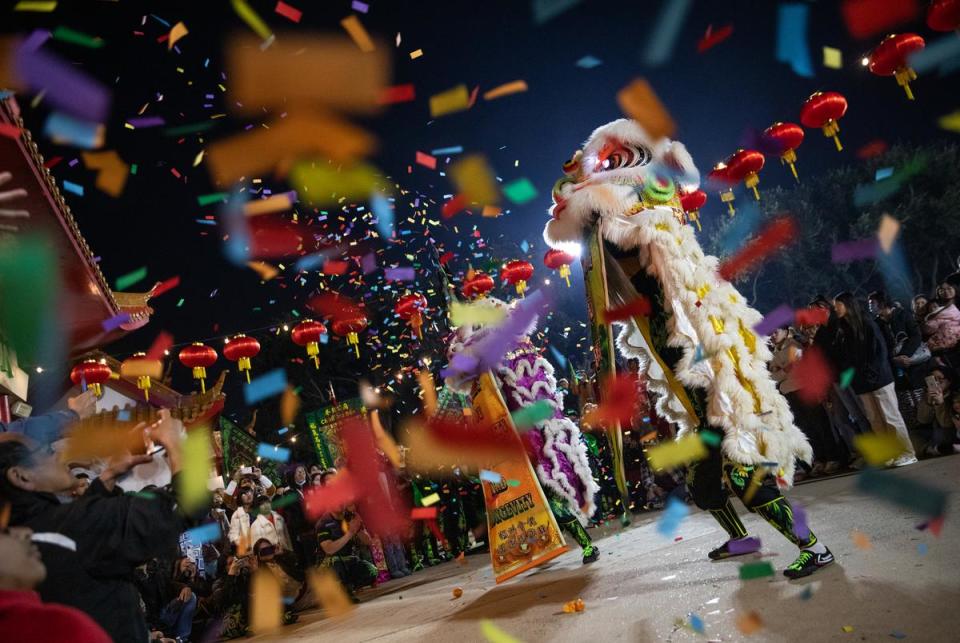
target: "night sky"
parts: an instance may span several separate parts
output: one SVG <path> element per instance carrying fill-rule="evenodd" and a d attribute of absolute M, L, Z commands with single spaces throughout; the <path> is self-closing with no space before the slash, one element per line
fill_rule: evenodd
<path fill-rule="evenodd" d="M 774 59 L 778 2 L 695 2 L 680 31 L 670 60 L 654 70 L 641 63 L 661 2 L 583 2 L 539 25 L 528 2 L 394 2 L 371 0 L 367 14 L 351 11 L 351 1 L 289 2 L 304 12 L 299 25 L 273 12 L 276 0 L 249 0 L 281 39 L 285 31 L 342 33 L 338 21 L 353 12 L 394 56 L 393 83 L 414 83 L 417 100 L 388 108 L 380 117 L 358 121 L 379 136 L 380 150 L 373 162 L 410 192 L 435 201 L 427 210 L 437 220 L 444 195 L 453 192 L 447 178 L 414 163 L 415 152 L 455 146 L 483 154 L 505 183 L 524 176 L 534 183 L 540 196 L 494 220 L 463 213 L 430 232 L 442 248 L 458 254 L 449 267 L 456 273 L 485 262 L 466 249 L 475 225 L 496 259 L 529 257 L 536 267 L 535 286 L 548 274 L 540 261 L 546 247 L 541 238 L 552 187 L 562 164 L 596 126 L 621 116 L 615 93 L 636 77 L 647 77 L 678 124 L 677 138 L 686 144 L 703 174 L 752 135 L 779 120 L 799 121 L 800 104 L 815 90 L 835 90 L 850 101 L 840 134 L 846 149 L 840 155 L 820 132 L 810 129 L 798 153 L 801 178 L 844 163 L 857 163 L 856 150 L 871 141 L 926 142 L 953 135 L 936 128 L 936 118 L 955 110 L 955 79 L 924 75 L 912 85 L 918 100 L 909 103 L 893 79 L 872 76 L 858 61 L 881 37 L 857 40 L 849 36 L 836 2 L 811 2 L 807 36 L 815 77 L 802 78 Z M 63 1 L 53 14 L 7 13 L 3 30 L 22 34 L 63 25 L 103 39 L 107 46 L 94 50 L 52 40 L 44 45 L 113 88 L 113 107 L 104 149 L 115 149 L 126 162 L 139 165 L 120 199 L 96 191 L 93 172 L 68 164 L 79 152 L 41 140 L 45 157 L 64 156 L 54 175 L 85 186 L 85 196 L 65 195 L 109 282 L 144 265 L 149 270 L 144 286 L 179 274 L 181 286 L 152 302 L 157 312 L 148 326 L 107 348 L 119 355 L 145 349 L 162 328 L 182 342 L 295 321 L 289 311 L 301 307 L 307 288 L 294 285 L 292 269 L 264 285 L 253 271 L 232 265 L 223 256 L 219 227 L 197 224 L 195 219 L 218 214 L 217 206 L 198 207 L 197 196 L 216 192 L 204 163 L 192 168 L 192 160 L 206 144 L 264 120 L 222 119 L 208 132 L 178 138 L 163 135 L 162 128 L 128 130 L 122 124 L 150 101 L 145 116 L 163 116 L 168 127 L 199 122 L 229 110 L 218 82 L 229 88 L 231 78 L 222 78 L 222 48 L 229 34 L 249 31 L 227 2 Z M 519 78 L 528 82 L 529 92 L 477 103 L 471 110 L 430 120 L 428 97 L 462 83 L 485 90 Z M 558 293 L 569 316 L 585 319 L 579 268 L 574 267 L 575 289 Z M 710 24 L 716 29 L 732 23 L 732 37 L 699 55 L 695 45 Z M 370 368 L 367 362 L 346 363 L 342 343 L 322 348 L 346 377 Z M 793 181 L 786 168 L 768 156 L 759 189 Z M 20 97 L 28 124 L 38 135 L 48 112 L 43 103 L 31 110 L 28 97 Z M 171 51 L 156 40 L 181 20 L 191 32 Z M 707 229 L 724 213 L 723 205 L 713 192 L 701 214 Z M 824 45 L 843 50 L 843 69 L 824 68 L 821 51 Z M 945 37 L 926 28 L 921 19 L 898 26 L 898 31 L 916 31 L 931 41 Z M 603 62 L 590 70 L 578 67 L 575 62 L 590 54 Z M 188 369 L 176 367 L 176 386 L 189 388 Z M 265 176 L 263 182 L 277 192 L 290 188 Z M 412 61 L 408 53 L 420 47 L 425 55 Z M 525 256 L 518 247 L 523 239 L 531 245 Z M 349 289 L 330 277 L 330 287 Z"/>

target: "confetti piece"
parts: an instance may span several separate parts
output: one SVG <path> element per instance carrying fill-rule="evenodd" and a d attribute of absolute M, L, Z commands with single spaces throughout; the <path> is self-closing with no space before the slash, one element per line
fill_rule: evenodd
<path fill-rule="evenodd" d="M 373 52 L 376 48 L 369 34 L 357 16 L 352 15 L 343 19 L 340 24 L 350 36 L 361 51 L 365 53 Z"/>
<path fill-rule="evenodd" d="M 434 149 L 430 153 L 436 156 L 445 155 L 449 155 L 458 154 L 462 153 L 464 148 L 460 145 Z"/>
<path fill-rule="evenodd" d="M 207 504 L 209 492 L 207 486 L 213 455 L 211 448 L 211 437 L 209 429 L 205 426 L 191 427 L 182 445 L 182 458 L 181 471 L 175 478 L 177 497 L 182 508 L 189 514 Z"/>
<path fill-rule="evenodd" d="M 58 4 L 56 0 L 44 1 L 46 0 L 20 0 L 14 7 L 14 11 L 35 12 L 39 12 L 48 13 L 54 11 Z"/>
<path fill-rule="evenodd" d="M 380 111 L 379 99 L 389 81 L 390 72 L 387 54 L 381 50 L 370 53 L 362 53 L 353 42 L 344 36 L 330 35 L 302 35 L 286 34 L 281 42 L 275 42 L 267 51 L 261 51 L 254 38 L 232 38 L 226 51 L 227 77 L 231 79 L 228 89 L 232 109 L 244 113 L 260 113 L 263 107 L 275 107 L 278 112 L 285 111 L 292 104 L 321 105 L 336 111 L 355 113 L 374 113 Z M 298 117 L 317 119 L 291 111 L 291 115 L 279 123 Z M 332 118 L 331 114 L 324 112 L 324 120 Z M 327 147 L 337 147 L 336 138 Z"/>
<path fill-rule="evenodd" d="M 439 502 L 440 498 L 438 493 L 434 493 L 423 497 L 421 501 L 424 507 L 428 507 Z"/>
<path fill-rule="evenodd" d="M 257 450 L 258 457 L 265 459 L 281 462 L 288 462 L 290 455 L 290 449 L 265 443 L 258 443 Z"/>
<path fill-rule="evenodd" d="M 422 508 L 411 508 L 410 520 L 433 520 L 437 518 L 437 508 L 433 507 L 426 508 L 420 507 Z"/>
<path fill-rule="evenodd" d="M 183 22 L 178 22 L 170 30 L 167 43 L 168 45 L 168 51 L 172 49 L 176 42 L 177 42 L 185 36 L 189 34 L 189 32 L 186 26 Z"/>
<path fill-rule="evenodd" d="M 245 0 L 231 0 L 232 7 L 237 15 L 264 41 L 270 43 L 273 39 L 273 33 L 262 19 L 249 5 Z"/>
<path fill-rule="evenodd" d="M 607 309 L 602 312 L 602 320 L 606 323 L 629 320 L 635 317 L 647 317 L 651 312 L 651 305 L 649 300 L 641 294 L 638 297 L 618 307 Z"/>
<path fill-rule="evenodd" d="M 496 185 L 496 179 L 485 158 L 480 155 L 470 155 L 458 160 L 449 166 L 448 173 L 458 192 L 469 202 L 474 202 L 484 204 L 496 204 L 499 200 L 499 195 Z"/>
<path fill-rule="evenodd" d="M 144 453 L 144 441 L 142 432 L 132 432 L 121 426 L 111 425 L 75 425 L 67 430 L 65 446 L 59 454 L 65 462 L 81 462 L 94 459 L 100 459 L 104 460 L 130 452 Z"/>
<path fill-rule="evenodd" d="M 855 375 L 856 371 L 854 367 L 849 367 L 843 371 L 840 375 L 839 381 L 839 385 L 841 389 L 845 389 L 849 387 Z"/>
<path fill-rule="evenodd" d="M 618 92 L 617 101 L 623 113 L 639 123 L 650 137 L 654 140 L 658 140 L 664 137 L 671 137 L 676 130 L 676 126 L 672 118 L 657 96 L 652 87 L 645 79 L 639 78 Z"/>
<path fill-rule="evenodd" d="M 811 599 L 813 595 L 813 591 L 812 587 L 808 585 L 800 594 L 799 597 L 802 600 L 806 601 Z"/>
<path fill-rule="evenodd" d="M 350 614 L 356 607 L 344 589 L 335 572 L 328 569 L 310 569 L 307 574 L 307 578 L 311 591 L 325 611 L 325 615 L 330 618 L 336 618 Z"/>
<path fill-rule="evenodd" d="M 708 430 L 703 430 L 697 433 L 703 443 L 709 446 L 719 447 L 722 440 L 722 435 L 716 432 Z M 653 432 L 655 436 L 657 432 Z"/>
<path fill-rule="evenodd" d="M 904 453 L 908 449 L 894 432 L 885 433 L 869 433 L 854 435 L 854 446 L 863 457 L 866 463 L 871 466 L 880 466 Z"/>
<path fill-rule="evenodd" d="M 312 487 L 304 492 L 303 506 L 305 515 L 312 521 L 317 520 L 327 513 L 338 510 L 354 501 L 358 492 L 353 478 L 348 471 L 340 471 L 322 487 Z"/>
<path fill-rule="evenodd" d="M 188 530 L 184 533 L 193 544 L 202 544 L 219 540 L 222 536 L 220 526 L 216 523 L 209 523 Z"/>
<path fill-rule="evenodd" d="M 81 120 L 59 112 L 53 112 L 47 119 L 44 125 L 44 135 L 57 144 L 70 145 L 86 149 L 95 149 L 103 146 L 104 134 L 104 126 L 98 123 Z"/>
<path fill-rule="evenodd" d="M 417 150 L 415 158 L 416 163 L 428 168 L 435 171 L 437 163 L 436 158 L 428 154 L 418 151 Z"/>
<path fill-rule="evenodd" d="M 801 387 L 797 392 L 798 397 L 805 403 L 809 405 L 818 404 L 826 398 L 833 381 L 833 372 L 828 362 L 817 347 L 810 347 L 804 351 L 800 359 L 794 364 L 792 373 L 794 378 L 801 383 Z"/>
<path fill-rule="evenodd" d="M 856 261 L 875 258 L 877 254 L 878 240 L 873 238 L 852 241 L 838 242 L 833 245 L 831 249 L 831 259 L 833 263 L 848 263 Z"/>
<path fill-rule="evenodd" d="M 797 225 L 790 216 L 783 216 L 774 220 L 763 228 L 754 239 L 750 241 L 739 251 L 733 256 L 726 259 L 720 264 L 718 272 L 721 277 L 728 281 L 732 281 L 755 267 L 764 259 L 779 251 L 794 240 L 798 233 Z"/>
<path fill-rule="evenodd" d="M 697 50 L 701 54 L 719 44 L 727 39 L 733 34 L 734 28 L 732 24 L 728 24 L 714 31 L 712 25 L 709 25 L 703 37 L 698 41 Z"/>
<path fill-rule="evenodd" d="M 752 235 L 761 222 L 760 209 L 751 204 L 738 208 L 737 216 L 723 229 L 720 240 L 720 247 L 723 254 L 733 253 L 743 241 Z"/>
<path fill-rule="evenodd" d="M 122 193 L 129 175 L 129 167 L 119 156 L 115 150 L 100 152 L 84 152 L 82 156 L 84 163 L 88 168 L 97 170 L 95 185 L 98 189 L 111 196 L 117 197 Z"/>
<path fill-rule="evenodd" d="M 769 561 L 762 561 L 753 563 L 746 563 L 739 568 L 739 576 L 741 580 L 748 580 L 772 576 L 774 575 L 773 567 Z"/>
<path fill-rule="evenodd" d="M 111 98 L 108 88 L 94 78 L 80 72 L 71 64 L 44 50 L 36 49 L 32 50 L 23 45 L 14 54 L 14 67 L 15 79 L 26 88 L 36 93 L 43 93 L 44 101 L 57 110 L 68 113 L 73 118 L 88 122 L 99 123 L 105 122 L 109 113 Z"/>
<path fill-rule="evenodd" d="M 279 274 L 280 270 L 271 264 L 261 261 L 252 261 L 245 264 L 259 274 L 260 278 L 264 281 L 269 281 L 276 277 Z"/>
<path fill-rule="evenodd" d="M 756 552 L 760 550 L 762 545 L 760 538 L 746 537 L 728 541 L 728 549 L 731 554 L 746 554 Z"/>
<path fill-rule="evenodd" d="M 866 469 L 857 478 L 857 487 L 859 491 L 932 518 L 937 518 L 944 515 L 947 497 L 947 493 L 942 489 L 889 473 Z"/>
<path fill-rule="evenodd" d="M 154 341 L 146 352 L 146 361 L 154 361 L 159 363 L 163 356 L 164 352 L 173 345 L 173 336 L 169 333 L 165 331 L 161 331 L 157 336 Z M 160 374 L 153 377 L 159 378 Z"/>
<path fill-rule="evenodd" d="M 532 182 L 524 176 L 503 186 L 503 193 L 513 204 L 522 205 L 528 203 L 536 198 L 538 193 Z"/>
<path fill-rule="evenodd" d="M 438 398 L 435 383 L 432 373 L 428 370 L 420 370 L 417 375 L 418 382 L 422 393 L 423 408 L 428 417 L 435 415 L 438 407 Z"/>
<path fill-rule="evenodd" d="M 845 625 L 841 627 L 842 631 L 846 633 L 850 633 L 854 631 L 854 627 L 849 625 Z"/>
<path fill-rule="evenodd" d="M 576 66 L 584 69 L 591 69 L 598 66 L 602 64 L 602 60 L 591 55 L 586 55 L 578 60 L 576 63 Z"/>
<path fill-rule="evenodd" d="M 796 324 L 803 326 L 822 325 L 826 324 L 829 318 L 829 311 L 819 306 L 798 309 L 795 313 Z"/>
<path fill-rule="evenodd" d="M 147 277 L 147 267 L 141 267 L 118 278 L 115 283 L 117 291 L 122 291 Z"/>
<path fill-rule="evenodd" d="M 488 643 L 524 643 L 519 639 L 514 637 L 498 627 L 492 621 L 485 619 L 481 619 L 480 624 L 481 631 Z M 537 0 L 538 2 L 543 0 Z"/>
<path fill-rule="evenodd" d="M 787 304 L 782 304 L 765 315 L 763 319 L 752 328 L 758 335 L 767 336 L 777 329 L 783 327 L 790 325 L 794 319 L 794 310 Z"/>
<path fill-rule="evenodd" d="M 315 164 L 304 162 L 296 164 L 290 174 L 291 183 L 300 189 L 301 200 L 311 205 L 321 205 L 334 202 L 342 197 L 360 199 L 366 198 L 376 188 L 378 180 L 375 170 L 370 165 L 360 164 L 349 167 L 334 166 L 328 163 Z"/>
<path fill-rule="evenodd" d="M 889 214 L 883 213 L 880 224 L 878 229 L 877 236 L 880 246 L 884 253 L 889 254 L 892 249 L 900 230 L 900 222 Z"/>
<path fill-rule="evenodd" d="M 935 71 L 942 76 L 955 72 L 960 64 L 960 45 L 955 38 L 948 36 L 932 42 L 928 41 L 927 46 L 910 54 L 907 59 L 907 64 L 919 74 Z"/>
<path fill-rule="evenodd" d="M 512 420 L 515 426 L 518 431 L 535 426 L 538 423 L 554 416 L 555 408 L 548 400 L 540 400 L 529 405 L 523 407 L 511 413 Z"/>
<path fill-rule="evenodd" d="M 670 495 L 667 504 L 660 517 L 657 524 L 657 531 L 664 537 L 672 538 L 678 529 L 682 521 L 688 515 L 689 510 L 685 503 L 674 496 Z"/>
<path fill-rule="evenodd" d="M 384 270 L 384 274 L 387 281 L 414 281 L 416 277 L 414 269 L 409 267 L 399 267 L 397 268 L 387 268 Z"/>
<path fill-rule="evenodd" d="M 255 635 L 266 634 L 282 628 L 283 604 L 283 598 L 279 580 L 272 572 L 265 568 L 261 568 L 254 573 L 250 585 L 250 605 L 248 618 L 251 630 Z"/>
<path fill-rule="evenodd" d="M 281 417 L 281 422 L 285 425 L 291 425 L 296 417 L 300 407 L 300 398 L 291 386 L 287 386 L 282 396 L 280 405 Z"/>
<path fill-rule="evenodd" d="M 755 612 L 750 612 L 738 615 L 735 622 L 738 630 L 745 635 L 751 635 L 759 631 L 764 626 L 761 617 Z"/>
<path fill-rule="evenodd" d="M 0 123 L 0 136 L 16 140 L 21 136 L 21 129 L 18 127 L 10 124 L 4 123 Z"/>
<path fill-rule="evenodd" d="M 689 621 L 689 625 L 692 630 L 697 633 L 701 634 L 705 634 L 705 626 L 704 622 L 702 618 L 695 614 L 692 613 L 688 615 Z"/>
<path fill-rule="evenodd" d="M 707 456 L 707 451 L 702 440 L 695 434 L 690 434 L 680 439 L 672 442 L 668 442 L 652 447 L 647 450 L 646 456 L 651 468 L 657 471 L 663 469 L 673 469 L 702 459 Z"/>
<path fill-rule="evenodd" d="M 494 471 L 485 470 L 481 470 L 479 474 L 479 479 L 495 484 L 499 484 L 502 480 L 502 476 L 498 473 Z"/>
<path fill-rule="evenodd" d="M 844 0 L 841 6 L 841 12 L 848 31 L 854 38 L 864 39 L 889 30 L 894 27 L 906 22 L 910 22 L 915 19 L 919 11 L 918 3 L 914 0 Z"/>
<path fill-rule="evenodd" d="M 690 10 L 693 4 L 691 0 L 676 0 L 672 2 L 664 3 L 654 25 L 642 58 L 644 64 L 654 67 L 662 65 L 671 58 L 677 38 Z"/>
<path fill-rule="evenodd" d="M 431 117 L 436 118 L 449 114 L 466 110 L 470 108 L 470 103 L 469 94 L 466 85 L 461 84 L 451 89 L 434 95 L 430 97 L 429 102 L 430 113 Z"/>
<path fill-rule="evenodd" d="M 527 83 L 523 80 L 516 80 L 499 86 L 484 93 L 483 98 L 488 101 L 492 100 L 516 93 L 526 92 L 529 89 Z"/>
<path fill-rule="evenodd" d="M 89 35 L 69 28 L 64 26 L 58 26 L 52 33 L 53 39 L 94 49 L 98 49 L 104 46 L 105 42 L 101 38 L 89 36 Z"/>
<path fill-rule="evenodd" d="M 64 190 L 82 197 L 84 194 L 84 189 L 82 185 L 77 184 L 70 181 L 64 180 L 63 185 Z"/>
<path fill-rule="evenodd" d="M 502 321 L 506 315 L 506 311 L 501 308 L 496 308 L 479 304 L 464 303 L 453 301 L 450 307 L 450 315 L 451 323 L 455 326 L 459 326 L 467 324 L 480 326 L 496 324 Z"/>
<path fill-rule="evenodd" d="M 409 56 L 411 60 L 416 59 L 421 57 L 425 54 L 424 53 L 422 49 L 417 49 L 415 50 L 410 52 Z"/>
<path fill-rule="evenodd" d="M 884 179 L 889 178 L 894 174 L 894 167 L 886 167 L 884 168 L 877 168 L 875 175 L 875 181 L 880 181 Z"/>
<path fill-rule="evenodd" d="M 827 46 L 823 46 L 822 51 L 823 59 L 822 63 L 824 67 L 835 69 L 842 69 L 842 54 L 841 50 Z"/>
<path fill-rule="evenodd" d="M 928 551 L 928 545 L 925 543 L 918 543 L 917 549 L 919 555 L 926 555 Z"/>
<path fill-rule="evenodd" d="M 857 530 L 851 531 L 851 539 L 856 548 L 863 550 L 869 550 L 873 548 L 872 543 L 867 535 Z"/>
<path fill-rule="evenodd" d="M 937 121 L 939 128 L 956 133 L 960 133 L 960 110 L 956 111 L 941 117 Z"/>
<path fill-rule="evenodd" d="M 281 393 L 286 389 L 287 383 L 286 374 L 282 367 L 271 371 L 254 379 L 244 387 L 244 394 L 245 402 L 248 406 Z"/>
<path fill-rule="evenodd" d="M 302 15 L 302 11 L 280 0 L 278 0 L 275 10 L 276 13 L 290 20 L 295 23 L 300 23 Z"/>
<path fill-rule="evenodd" d="M 809 6 L 797 3 L 785 3 L 778 6 L 776 60 L 790 64 L 792 71 L 800 76 L 810 78 L 814 76 L 811 59 L 807 43 L 807 26 L 809 11 Z"/>
<path fill-rule="evenodd" d="M 404 84 L 385 88 L 382 91 L 377 102 L 382 105 L 394 104 L 413 101 L 415 98 L 415 86 L 412 84 Z"/>
<path fill-rule="evenodd" d="M 244 176 L 252 176 L 271 171 L 277 166 L 294 158 L 315 155 L 339 162 L 351 161 L 368 155 L 375 148 L 375 141 L 367 132 L 333 116 L 307 116 L 292 114 L 270 125 L 269 129 L 259 128 L 253 132 L 239 134 L 216 142 L 207 148 L 207 164 L 215 181 L 221 184 L 229 184 Z M 310 196 L 320 199 L 326 199 L 337 190 L 336 185 L 352 178 L 348 185 L 358 197 L 368 195 L 375 183 L 366 167 L 338 172 L 337 167 L 303 161 L 296 164 L 292 173 L 293 183 L 299 194 L 304 183 L 293 176 L 299 167 L 304 179 L 316 175 L 311 186 L 319 192 Z M 317 183 L 321 178 L 326 178 L 326 182 Z M 362 194 L 356 194 L 357 189 L 362 189 Z"/>
<path fill-rule="evenodd" d="M 129 313 L 121 313 L 102 322 L 101 325 L 104 330 L 108 332 L 120 327 L 122 325 L 130 322 L 130 317 Z"/>
<path fill-rule="evenodd" d="M 369 7 L 367 3 L 362 2 L 359 0 L 353 0 L 350 7 L 354 10 L 364 14 L 368 13 Z"/>

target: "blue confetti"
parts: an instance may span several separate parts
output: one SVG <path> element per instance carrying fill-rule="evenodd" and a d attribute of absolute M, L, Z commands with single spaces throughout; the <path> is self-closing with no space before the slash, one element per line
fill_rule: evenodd
<path fill-rule="evenodd" d="M 811 59 L 806 37 L 809 6 L 797 3 L 787 3 L 779 6 L 777 30 L 776 61 L 788 63 L 793 71 L 800 76 L 810 78 L 814 76 Z"/>
<path fill-rule="evenodd" d="M 890 178 L 894 173 L 894 167 L 886 167 L 884 168 L 877 168 L 875 175 L 875 181 L 880 181 L 884 179 Z"/>
<path fill-rule="evenodd" d="M 550 345 L 549 347 L 551 352 L 553 356 L 556 360 L 561 368 L 565 368 L 567 363 L 566 359 L 554 346 Z"/>
<path fill-rule="evenodd" d="M 209 523 L 188 530 L 185 532 L 191 542 L 201 544 L 218 540 L 221 538 L 221 531 L 218 523 Z"/>
<path fill-rule="evenodd" d="M 529 249 L 530 245 L 529 244 L 526 240 L 523 240 L 520 245 L 520 247 L 523 253 L 527 253 Z"/>
<path fill-rule="evenodd" d="M 584 69 L 591 69 L 598 66 L 602 64 L 602 60 L 599 59 L 591 55 L 586 55 L 578 60 L 575 65 Z"/>
<path fill-rule="evenodd" d="M 394 223 L 394 213 L 387 198 L 376 192 L 371 195 L 370 202 L 371 209 L 376 217 L 376 222 L 377 228 L 382 237 L 389 239 L 393 237 Z"/>
<path fill-rule="evenodd" d="M 666 537 L 672 537 L 689 511 L 688 507 L 684 502 L 671 495 L 657 525 L 657 532 Z"/>
<path fill-rule="evenodd" d="M 737 208 L 737 215 L 723 231 L 720 241 L 721 251 L 725 256 L 738 250 L 745 240 L 749 238 L 760 222 L 760 211 L 752 204 Z"/>
<path fill-rule="evenodd" d="M 289 430 L 289 428 L 287 427 L 281 427 L 278 431 L 278 435 L 282 435 L 286 434 Z"/>
<path fill-rule="evenodd" d="M 811 586 L 806 586 L 799 596 L 801 600 L 807 601 L 811 599 L 813 595 L 813 590 Z"/>
<path fill-rule="evenodd" d="M 118 421 L 129 421 L 131 417 L 130 411 L 127 409 L 123 409 L 118 411 L 117 418 Z"/>
<path fill-rule="evenodd" d="M 919 554 L 922 555 L 926 555 L 926 554 L 928 550 L 928 545 L 925 543 L 918 543 L 917 549 Z"/>
<path fill-rule="evenodd" d="M 82 196 L 84 195 L 84 189 L 81 185 L 74 183 L 70 181 L 64 180 L 63 185 L 64 190 Z"/>
<path fill-rule="evenodd" d="M 658 16 L 643 56 L 643 62 L 650 66 L 659 66 L 669 60 L 672 54 L 677 38 L 692 5 L 692 0 L 672 0 L 664 3 Z"/>
<path fill-rule="evenodd" d="M 86 149 L 94 149 L 100 146 L 102 135 L 101 124 L 75 118 L 59 112 L 54 112 L 49 115 L 44 127 L 44 135 L 56 142 L 63 143 Z"/>
<path fill-rule="evenodd" d="M 254 379 L 244 387 L 244 392 L 245 402 L 248 406 L 254 404 L 262 400 L 282 393 L 285 389 L 287 384 L 287 380 L 285 372 L 281 367 Z"/>
<path fill-rule="evenodd" d="M 697 614 L 691 613 L 689 616 L 689 624 L 691 628 L 696 632 L 700 634 L 705 634 L 705 626 L 703 620 Z"/>
<path fill-rule="evenodd" d="M 777 329 L 788 325 L 793 322 L 795 315 L 793 309 L 787 304 L 782 304 L 765 315 L 763 319 L 752 328 L 758 335 L 767 336 Z"/>
<path fill-rule="evenodd" d="M 290 455 L 290 449 L 264 443 L 259 443 L 257 449 L 257 454 L 259 458 L 281 462 L 288 462 Z"/>
<path fill-rule="evenodd" d="M 496 484 L 502 482 L 502 478 L 501 474 L 493 471 L 485 470 L 481 470 L 479 475 L 479 479 Z"/>
<path fill-rule="evenodd" d="M 449 155 L 458 154 L 463 152 L 463 146 L 451 146 L 449 147 L 439 148 L 431 150 L 431 154 L 435 156 L 445 155 Z"/>

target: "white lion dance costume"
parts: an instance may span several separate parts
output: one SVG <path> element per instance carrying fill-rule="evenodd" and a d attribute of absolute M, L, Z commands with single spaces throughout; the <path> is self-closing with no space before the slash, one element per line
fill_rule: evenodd
<path fill-rule="evenodd" d="M 794 525 L 792 509 L 777 487 L 791 485 L 796 458 L 810 462 L 813 453 L 803 433 L 795 426 L 789 407 L 770 377 L 766 365 L 772 356 L 764 341 L 751 330 L 761 317 L 728 282 L 717 275 L 717 258 L 705 255 L 684 217 L 676 189 L 696 190 L 699 174 L 683 144 L 665 139 L 653 141 L 636 121 L 621 119 L 598 128 L 563 168 L 565 175 L 554 187 L 554 205 L 543 235 L 549 245 L 558 248 L 581 243 L 596 230 L 607 251 L 604 266 L 612 305 L 621 304 L 643 295 L 650 301 L 652 312 L 646 317 L 632 319 L 621 332 L 616 342 L 625 356 L 638 358 L 649 389 L 657 395 L 657 412 L 678 425 L 680 436 L 709 427 L 722 436 L 719 446 L 710 445 L 707 458 L 689 466 L 688 483 L 697 505 L 711 512 L 731 538 L 709 555 L 713 559 L 751 552 L 746 530 L 729 500 L 723 477 L 746 505 L 802 549 L 799 559 L 784 572 L 788 577 L 802 577 L 833 561 L 832 555 L 803 524 Z"/>
<path fill-rule="evenodd" d="M 552 367 L 530 340 L 529 335 L 532 329 L 527 329 L 517 340 L 516 346 L 491 371 L 508 407 L 511 412 L 543 400 L 553 407 L 553 416 L 538 423 L 523 435 L 535 471 L 559 525 L 576 540 L 583 550 L 583 563 L 594 562 L 599 556 L 599 551 L 584 528 L 595 510 L 595 495 L 600 488 L 592 476 L 585 446 L 582 442 L 579 428 L 563 414 L 563 396 L 558 390 Z M 465 325 L 457 328 L 448 350 L 448 358 L 458 354 L 470 354 L 471 348 L 488 333 L 488 329 Z M 469 383 L 460 374 L 446 378 L 446 384 L 454 390 L 469 393 Z M 508 304 L 490 297 L 478 301 L 473 305 L 506 308 Z"/>

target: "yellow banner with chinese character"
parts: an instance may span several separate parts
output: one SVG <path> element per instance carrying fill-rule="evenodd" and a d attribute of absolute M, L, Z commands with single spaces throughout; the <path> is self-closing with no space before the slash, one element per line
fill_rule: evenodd
<path fill-rule="evenodd" d="M 488 469 L 500 475 L 500 481 L 495 483 L 482 479 L 486 509 L 491 558 L 496 582 L 500 583 L 566 552 L 568 548 L 514 426 L 508 409 L 490 373 L 483 373 L 475 386 L 472 404 L 476 421 L 493 427 L 495 431 L 503 433 L 507 442 L 513 445 L 510 456 L 489 465 Z"/>

